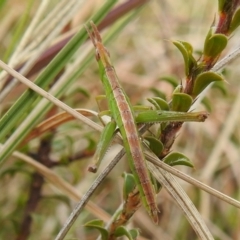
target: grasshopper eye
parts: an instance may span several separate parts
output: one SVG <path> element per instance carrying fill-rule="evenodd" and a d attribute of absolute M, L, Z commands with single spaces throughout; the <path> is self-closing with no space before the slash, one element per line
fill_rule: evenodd
<path fill-rule="evenodd" d="M 98 62 L 100 59 L 100 55 L 97 49 L 96 48 L 95 57 Z"/>

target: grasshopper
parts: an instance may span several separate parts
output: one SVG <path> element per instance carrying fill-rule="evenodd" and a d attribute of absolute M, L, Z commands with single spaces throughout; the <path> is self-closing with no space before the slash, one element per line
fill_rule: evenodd
<path fill-rule="evenodd" d="M 99 163 L 106 151 L 107 147 L 116 131 L 116 127 L 120 132 L 123 140 L 123 144 L 129 161 L 130 168 L 134 175 L 141 197 L 144 206 L 155 223 L 158 223 L 158 210 L 156 202 L 155 193 L 146 164 L 143 150 L 143 146 L 138 131 L 134 111 L 128 97 L 120 84 L 115 70 L 111 62 L 109 53 L 103 44 L 100 34 L 93 22 L 90 22 L 92 29 L 92 33 L 86 26 L 86 29 L 93 44 L 96 50 L 95 56 L 99 66 L 100 76 L 107 98 L 109 108 L 111 113 L 112 121 L 107 124 L 101 136 L 101 139 L 96 149 L 97 160 Z M 147 122 L 174 121 L 204 121 L 206 117 L 200 114 L 200 117 L 190 113 L 184 113 L 172 112 L 168 112 L 164 115 L 161 111 L 148 111 L 146 116 L 151 116 L 147 118 Z M 138 122 L 144 122 L 146 119 L 142 113 L 141 117 L 138 117 Z M 91 166 L 88 171 L 96 172 L 96 166 Z"/>

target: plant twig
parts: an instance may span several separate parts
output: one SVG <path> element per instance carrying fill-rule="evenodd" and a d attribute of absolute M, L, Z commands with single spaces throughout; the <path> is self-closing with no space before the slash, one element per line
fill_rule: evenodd
<path fill-rule="evenodd" d="M 31 187 L 30 185 L 29 197 L 27 203 L 25 207 L 24 214 L 21 225 L 17 240 L 23 240 L 28 239 L 29 236 L 32 223 L 32 216 L 31 216 L 36 209 L 38 204 L 41 199 L 41 193 L 44 182 L 44 181 L 43 177 L 37 172 L 32 173 Z M 43 164 L 48 168 L 51 163 L 51 159 L 50 161 L 49 155 L 51 151 L 51 139 L 53 138 L 48 138 L 46 139 L 42 139 L 37 153 L 35 157 L 36 157 L 37 161 Z"/>
<path fill-rule="evenodd" d="M 151 163 L 148 163 L 148 167 L 151 171 L 156 179 L 162 184 L 177 203 L 180 208 L 182 209 L 186 216 L 189 222 L 200 239 L 205 240 L 213 240 L 213 237 L 207 227 L 201 216 L 185 192 L 179 184 L 172 175 L 160 168 L 156 168 L 156 166 Z"/>
<path fill-rule="evenodd" d="M 0 59 L 0 67 L 9 73 L 20 81 L 31 89 L 36 92 L 43 97 L 47 99 L 70 114 L 76 118 L 89 125 L 89 119 L 68 106 L 59 100 L 49 93 L 45 91 L 29 80 L 10 67 L 2 61 Z M 100 130 L 102 129 L 99 125 L 93 122 L 90 123 L 90 124 L 92 128 L 93 128 L 99 131 Z"/>
<path fill-rule="evenodd" d="M 17 240 L 25 240 L 29 238 L 31 226 L 32 224 L 32 219 L 31 214 L 33 214 L 36 209 L 38 204 L 41 199 L 41 192 L 44 182 L 43 177 L 38 173 L 36 172 L 32 174 L 31 179 L 31 184 L 28 196 L 28 200 L 25 207 L 24 212 L 23 219 L 22 217 L 22 222 L 19 229 L 20 230 L 16 239 Z"/>
<path fill-rule="evenodd" d="M 212 67 L 211 71 L 217 72 L 218 71 L 225 67 L 225 66 L 240 56 L 240 46 L 238 47 L 233 51 L 218 62 Z"/>
<path fill-rule="evenodd" d="M 145 152 L 147 159 L 148 160 L 154 164 L 165 170 L 170 173 L 191 184 L 212 195 L 238 208 L 240 208 L 240 202 L 218 191 L 199 181 L 172 167 L 161 161 L 156 157 L 152 155 L 148 150 L 147 152 Z"/>
<path fill-rule="evenodd" d="M 88 200 L 93 193 L 104 178 L 112 169 L 122 157 L 125 153 L 125 151 L 123 148 L 114 159 L 108 166 L 99 176 L 94 182 L 91 187 L 88 191 L 83 197 L 82 199 L 77 205 L 69 217 L 66 221 L 65 224 L 55 239 L 56 240 L 62 240 L 66 235 L 69 230 L 79 215 Z M 156 165 L 165 170 L 188 182 L 209 193 L 217 197 L 226 202 L 239 208 L 240 208 L 240 202 L 231 198 L 228 196 L 217 191 L 202 183 L 179 171 L 175 169 L 161 161 L 159 161 L 159 159 L 148 152 L 147 155 L 147 159 Z"/>
<path fill-rule="evenodd" d="M 67 233 L 70 229 L 73 224 L 74 223 L 86 204 L 89 199 L 94 192 L 103 180 L 110 172 L 118 162 L 123 156 L 125 154 L 125 150 L 123 148 L 109 164 L 101 173 L 96 179 L 81 200 L 76 206 L 60 231 L 55 239 L 56 240 L 63 240 Z"/>

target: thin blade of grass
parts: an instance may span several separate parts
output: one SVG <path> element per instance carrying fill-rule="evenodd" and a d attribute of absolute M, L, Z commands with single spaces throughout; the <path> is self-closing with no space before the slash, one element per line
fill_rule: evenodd
<path fill-rule="evenodd" d="M 197 210 L 194 205 L 185 192 L 172 175 L 160 168 L 156 168 L 156 166 L 151 163 L 148 162 L 148 166 L 154 176 L 166 189 L 169 193 L 174 199 L 185 214 L 189 222 L 200 239 L 205 240 L 214 240 L 214 239 L 206 225 L 201 216 Z"/>
<path fill-rule="evenodd" d="M 77 50 L 87 38 L 87 34 L 85 29 L 81 29 L 70 41 L 59 53 L 38 77 L 34 83 L 45 90 L 60 71 L 66 64 Z M 0 137 L 0 142 L 3 142 L 6 137 L 10 132 L 23 118 L 23 113 L 31 111 L 36 105 L 40 100 L 38 97 L 38 95 L 31 90 L 27 90 L 9 110 L 2 118 L 0 121 L 0 130 L 1 128 Z M 108 11 L 116 2 L 116 0 L 112 1 L 108 1 L 92 18 L 98 24 L 102 18 L 106 15 Z"/>
<path fill-rule="evenodd" d="M 55 240 L 63 240 L 66 235 L 78 217 L 81 212 L 84 208 L 87 203 L 94 192 L 105 178 L 115 166 L 118 162 L 123 156 L 125 154 L 125 150 L 123 148 L 116 156 L 101 173 L 95 180 L 91 186 L 86 193 L 78 203 L 66 221 L 64 225 L 56 237 Z"/>
<path fill-rule="evenodd" d="M 5 144 L 3 149 L 2 150 L 2 156 L 0 156 L 0 161 L 6 159 L 21 141 L 23 139 L 24 139 L 29 132 L 36 124 L 44 114 L 45 113 L 50 109 L 52 105 L 47 101 L 43 99 L 33 110 L 27 117 L 25 120 L 18 129 L 19 129 L 18 132 L 13 134 L 8 140 Z M 56 97 L 60 97 L 61 95 L 65 90 L 75 79 L 78 75 L 82 73 L 87 66 L 87 65 L 93 58 L 93 54 L 90 54 L 89 56 L 82 61 L 80 66 L 81 66 L 77 72 L 72 74 L 72 70 L 70 77 L 66 78 L 62 76 L 63 81 L 59 80 L 53 87 L 53 88 L 50 92 Z M 135 13 L 132 13 L 121 21 L 117 27 L 116 26 L 110 35 L 109 33 L 107 40 L 111 39 L 119 30 L 129 22 L 130 18 L 131 18 L 136 15 L 138 11 L 135 11 Z"/>
<path fill-rule="evenodd" d="M 56 18 L 54 22 L 50 19 L 49 22 L 51 22 L 50 27 L 45 27 L 45 35 L 41 36 L 41 31 L 38 32 L 38 37 L 31 36 L 34 41 L 30 41 L 25 43 L 25 48 L 23 44 L 24 49 L 15 56 L 15 51 L 8 64 L 12 67 L 16 67 L 25 58 L 26 62 L 19 72 L 23 75 L 30 71 L 41 55 L 52 42 L 70 20 L 75 13 L 80 7 L 84 2 L 84 0 L 78 1 L 78 4 L 75 4 L 76 0 L 72 0 L 72 4 L 69 3 L 64 9 L 64 11 L 61 11 L 54 15 L 51 11 L 50 17 Z M 5 98 L 14 87 L 18 84 L 18 80 L 14 78 L 3 90 L 0 94 L 0 102 L 5 99 Z M 0 76 L 4 78 L 4 72 Z M 7 78 L 3 79 L 7 81 Z M 29 27 L 31 28 L 31 24 Z M 59 6 L 62 7 L 64 6 Z"/>
<path fill-rule="evenodd" d="M 24 29 L 26 26 L 29 16 L 32 6 L 35 1 L 33 0 L 29 0 L 27 4 L 26 5 L 26 11 L 25 9 L 24 13 L 19 21 L 18 25 L 17 25 L 16 29 L 10 44 L 8 47 L 6 52 L 3 58 L 5 61 L 9 58 L 15 47 L 17 43 L 21 37 L 22 34 Z"/>

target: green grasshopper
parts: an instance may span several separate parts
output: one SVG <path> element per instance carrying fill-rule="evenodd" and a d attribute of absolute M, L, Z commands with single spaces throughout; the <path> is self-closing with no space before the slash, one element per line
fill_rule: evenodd
<path fill-rule="evenodd" d="M 155 193 L 146 164 L 144 155 L 142 142 L 140 140 L 133 109 L 127 96 L 120 84 L 114 68 L 110 60 L 109 54 L 102 42 L 101 36 L 93 22 L 91 22 L 92 32 L 86 27 L 90 38 L 96 50 L 95 56 L 99 66 L 100 76 L 107 98 L 109 108 L 111 113 L 112 121 L 107 124 L 103 132 L 95 154 L 97 164 L 89 168 L 89 171 L 96 172 L 98 163 L 100 162 L 104 155 L 108 146 L 109 145 L 117 127 L 121 134 L 123 140 L 123 144 L 129 161 L 130 168 L 133 173 L 136 180 L 143 204 L 151 217 L 155 223 L 158 223 L 158 210 L 155 197 Z M 145 122 L 149 123 L 165 121 L 204 121 L 206 117 L 203 113 L 199 115 L 188 113 L 168 112 L 164 113 L 160 111 L 150 111 L 146 111 L 147 119 L 142 112 L 137 122 Z"/>

